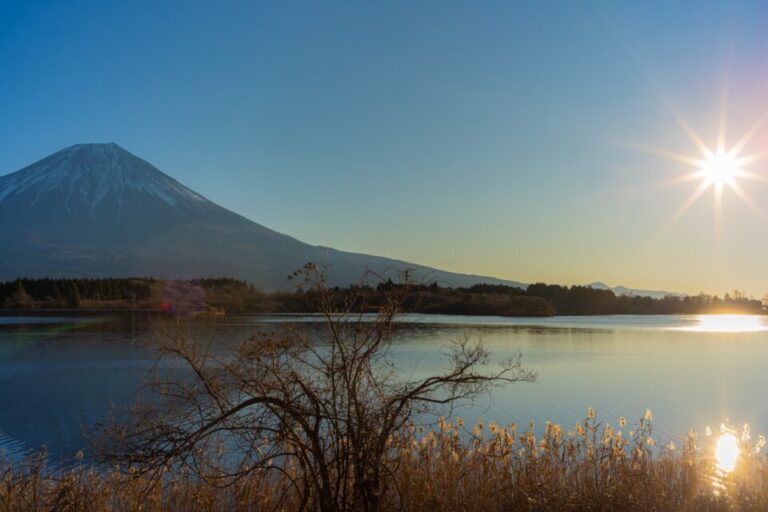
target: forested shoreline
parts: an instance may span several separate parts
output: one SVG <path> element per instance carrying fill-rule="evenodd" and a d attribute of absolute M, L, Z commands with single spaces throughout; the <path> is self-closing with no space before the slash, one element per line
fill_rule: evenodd
<path fill-rule="evenodd" d="M 436 284 L 401 284 L 386 280 L 373 285 L 363 285 L 332 289 L 338 308 L 343 309 L 351 299 L 366 302 L 359 307 L 373 311 L 382 305 L 388 291 L 407 286 L 407 291 L 402 306 L 404 312 L 432 314 L 518 316 L 645 314 L 763 313 L 763 303 L 738 292 L 721 297 L 703 294 L 682 297 L 668 296 L 660 299 L 641 296 L 616 295 L 613 291 L 585 286 L 567 286 L 537 283 L 521 288 L 502 285 L 480 284 L 464 288 L 447 288 Z M 293 292 L 265 292 L 244 281 L 228 278 L 172 280 L 143 277 L 125 278 L 56 279 L 52 278 L 33 279 L 23 278 L 0 283 L 0 307 L 7 311 L 63 310 L 78 311 L 153 311 L 170 314 L 272 314 L 307 313 L 312 311 L 313 289 L 298 289 Z"/>

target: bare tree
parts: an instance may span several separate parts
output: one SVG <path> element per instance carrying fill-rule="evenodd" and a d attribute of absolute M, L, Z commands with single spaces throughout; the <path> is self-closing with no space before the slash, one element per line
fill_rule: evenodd
<path fill-rule="evenodd" d="M 366 287 L 360 287 L 353 295 L 341 297 L 326 285 L 325 274 L 311 264 L 294 274 L 324 320 L 323 330 L 291 328 L 269 335 L 255 335 L 242 343 L 233 355 L 217 357 L 204 347 L 180 334 L 161 343 L 161 357 L 182 363 L 191 376 L 161 379 L 150 386 L 163 399 L 153 406 L 137 405 L 130 422 L 110 429 L 118 442 L 109 457 L 138 475 L 161 475 L 170 470 L 190 471 L 214 485 L 226 486 L 257 473 L 289 482 L 289 492 L 301 510 L 340 511 L 380 511 L 383 495 L 391 490 L 398 457 L 392 441 L 421 413 L 479 395 L 495 385 L 535 380 L 535 374 L 522 367 L 520 356 L 493 365 L 483 345 L 465 340 L 452 344 L 446 371 L 420 380 L 399 379 L 388 356 L 394 319 L 409 289 L 407 272 L 401 286 L 394 287 L 373 314 L 367 314 Z M 217 458 L 210 455 L 218 450 L 227 454 Z"/>

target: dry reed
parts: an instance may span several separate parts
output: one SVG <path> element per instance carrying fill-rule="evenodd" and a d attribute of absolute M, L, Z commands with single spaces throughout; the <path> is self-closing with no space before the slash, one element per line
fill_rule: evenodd
<path fill-rule="evenodd" d="M 523 429 L 514 424 L 504 425 L 479 422 L 469 429 L 461 418 L 440 419 L 436 427 L 426 430 L 413 425 L 389 439 L 394 470 L 386 487 L 382 510 L 423 511 L 456 510 L 486 512 L 507 510 L 546 511 L 640 510 L 645 511 L 737 511 L 768 510 L 768 462 L 761 452 L 766 440 L 761 436 L 752 440 L 747 426 L 738 433 L 739 455 L 735 469 L 727 474 L 719 469 L 715 455 L 718 433 L 697 436 L 693 431 L 676 442 L 659 443 L 653 434 L 650 410 L 633 426 L 620 417 L 614 426 L 598 422 L 591 408 L 585 420 L 568 429 L 548 422 L 538 438 L 532 424 Z M 301 506 L 284 471 L 293 471 L 289 466 L 278 471 L 255 471 L 227 487 L 216 487 L 192 475 L 168 472 L 160 483 L 133 474 L 124 468 L 98 469 L 84 463 L 59 472 L 47 469 L 42 458 L 33 458 L 21 463 L 0 463 L 0 511 L 156 511 L 299 510 Z"/>

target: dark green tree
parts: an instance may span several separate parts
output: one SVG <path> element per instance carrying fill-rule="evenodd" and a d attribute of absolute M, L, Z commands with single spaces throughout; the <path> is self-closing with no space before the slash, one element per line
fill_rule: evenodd
<path fill-rule="evenodd" d="M 34 306 L 34 301 L 30 295 L 27 292 L 21 279 L 16 279 L 15 285 L 13 293 L 6 301 L 6 307 L 22 309 L 27 309 Z"/>
<path fill-rule="evenodd" d="M 80 299 L 81 301 L 80 292 L 78 286 L 76 282 L 72 281 L 67 299 L 67 306 L 72 308 L 76 308 L 80 306 Z"/>

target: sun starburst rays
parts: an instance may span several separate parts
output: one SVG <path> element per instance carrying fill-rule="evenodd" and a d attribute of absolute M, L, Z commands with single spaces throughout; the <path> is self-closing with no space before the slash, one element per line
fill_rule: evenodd
<path fill-rule="evenodd" d="M 696 203 L 700 196 L 704 193 L 708 186 L 701 182 L 673 214 L 651 241 L 648 247 L 653 247 L 664 238 L 684 215 L 691 206 Z"/>
<path fill-rule="evenodd" d="M 673 109 L 672 113 L 675 119 L 678 124 L 688 137 L 690 141 L 694 144 L 702 155 L 707 158 L 712 154 L 712 150 L 710 149 L 699 135 L 682 115 L 677 110 Z"/>
<path fill-rule="evenodd" d="M 756 204 L 752 198 L 748 194 L 738 183 L 734 183 L 731 187 L 732 189 L 741 200 L 746 204 L 748 208 L 762 220 L 768 224 L 768 214 Z"/>
<path fill-rule="evenodd" d="M 671 109 L 671 113 L 682 130 L 698 151 L 698 156 L 645 145 L 633 144 L 636 148 L 642 151 L 696 169 L 658 183 L 659 186 L 670 186 L 699 181 L 698 185 L 676 210 L 653 239 L 652 246 L 667 234 L 708 189 L 713 189 L 713 208 L 715 233 L 718 238 L 722 224 L 724 196 L 727 192 L 732 192 L 738 198 L 757 216 L 768 224 L 768 215 L 748 194 L 738 181 L 747 180 L 768 183 L 767 177 L 750 170 L 746 167 L 766 158 L 768 153 L 741 154 L 742 152 L 757 134 L 768 122 L 768 112 L 762 116 L 729 148 L 726 143 L 727 100 L 723 99 L 720 104 L 716 144 L 714 148 L 710 147 L 685 118 L 676 109 Z"/>
<path fill-rule="evenodd" d="M 737 154 L 741 152 L 761 129 L 768 123 L 768 111 L 766 111 L 752 126 L 733 146 L 731 150 Z"/>

